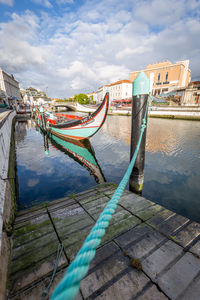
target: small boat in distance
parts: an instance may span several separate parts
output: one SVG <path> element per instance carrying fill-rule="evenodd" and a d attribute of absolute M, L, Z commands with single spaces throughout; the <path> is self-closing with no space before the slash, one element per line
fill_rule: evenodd
<path fill-rule="evenodd" d="M 64 116 L 60 118 L 52 113 L 48 112 L 44 112 L 43 107 L 37 115 L 39 125 L 43 130 L 50 133 L 63 139 L 76 139 L 80 140 L 82 139 L 86 139 L 94 135 L 101 127 L 105 121 L 108 109 L 109 101 L 109 93 L 107 92 L 105 96 L 103 101 L 96 111 L 92 113 L 87 116 L 74 118 L 75 119 L 68 119 Z"/>
<path fill-rule="evenodd" d="M 16 112 L 17 114 L 21 114 L 26 115 L 26 114 L 30 115 L 31 113 L 30 105 L 24 104 L 17 104 L 16 107 Z"/>

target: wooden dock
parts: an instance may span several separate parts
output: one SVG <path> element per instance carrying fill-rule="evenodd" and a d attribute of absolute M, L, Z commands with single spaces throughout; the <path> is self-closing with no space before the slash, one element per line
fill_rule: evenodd
<path fill-rule="evenodd" d="M 125 191 L 119 203 L 116 211 L 94 259 L 91 264 L 89 272 L 82 282 L 80 292 L 75 300 L 104 299 L 109 300 L 113 299 L 162 300 L 166 299 L 193 300 L 200 300 L 200 224 L 181 216 L 129 191 Z M 10 267 L 9 300 L 27 300 L 48 299 L 48 297 L 41 298 L 41 294 L 49 284 L 54 267 L 58 244 L 62 243 L 64 247 L 55 278 L 50 289 L 50 295 L 68 267 L 100 214 L 116 189 L 112 184 L 103 184 L 85 192 L 48 203 L 44 205 L 19 212 L 14 225 L 12 261 Z"/>

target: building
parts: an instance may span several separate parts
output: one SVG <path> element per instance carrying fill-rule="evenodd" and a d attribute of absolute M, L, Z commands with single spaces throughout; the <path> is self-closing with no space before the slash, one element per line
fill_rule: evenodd
<path fill-rule="evenodd" d="M 190 82 L 189 86 L 183 91 L 181 97 L 180 102 L 181 100 L 181 105 L 186 106 L 200 106 L 200 81 L 193 81 L 195 82 Z"/>
<path fill-rule="evenodd" d="M 50 101 L 50 100 L 47 96 L 45 92 L 39 91 L 37 89 L 30 87 L 25 90 L 21 89 L 21 92 L 24 102 L 32 104 L 43 104 L 45 102 Z"/>
<path fill-rule="evenodd" d="M 107 84 L 107 85 L 102 86 L 98 88 L 97 93 L 97 104 L 101 103 L 103 100 L 106 93 L 107 92 L 109 92 L 110 85 Z"/>
<path fill-rule="evenodd" d="M 154 96 L 169 92 L 178 89 L 187 87 L 189 83 L 191 80 L 191 72 L 189 68 L 189 60 L 179 61 L 175 62 L 174 64 L 167 60 L 162 62 L 149 65 L 148 64 L 144 70 L 130 72 L 129 77 L 130 81 L 134 81 L 138 74 L 142 71 L 144 71 L 147 76 L 149 77 L 150 81 L 151 88 L 151 92 Z"/>
<path fill-rule="evenodd" d="M 120 100 L 132 98 L 132 82 L 129 80 L 119 80 L 119 81 L 112 83 L 109 85 L 110 89 L 110 99 L 109 97 L 110 103 L 115 100 Z"/>
<path fill-rule="evenodd" d="M 8 74 L 0 68 L 0 87 L 1 101 L 2 101 L 6 102 L 6 104 L 12 104 L 13 101 L 18 100 L 22 100 L 21 97 L 20 93 L 19 82 L 16 80 L 15 79 L 13 75 L 10 75 Z"/>
<path fill-rule="evenodd" d="M 3 90 L 0 89 L 0 107 L 6 107 L 9 103 L 8 102 L 8 98 L 6 94 Z"/>
<path fill-rule="evenodd" d="M 87 94 L 87 95 L 89 99 L 90 103 L 97 103 L 97 93 L 95 92 L 94 92 Z"/>

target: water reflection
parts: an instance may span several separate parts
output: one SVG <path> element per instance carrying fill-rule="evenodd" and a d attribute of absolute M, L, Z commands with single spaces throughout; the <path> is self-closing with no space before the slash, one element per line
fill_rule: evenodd
<path fill-rule="evenodd" d="M 183 151 L 183 147 L 190 148 L 196 148 L 196 146 L 193 142 L 194 136 L 200 137 L 200 126 L 199 122 L 191 121 L 171 120 L 150 118 L 148 121 L 147 131 L 146 148 L 147 152 L 155 153 L 160 152 L 164 155 L 170 155 L 175 156 L 179 154 Z M 127 116 L 108 116 L 108 120 L 102 128 L 101 131 L 119 140 L 123 140 L 130 147 L 131 127 L 131 117 Z M 200 157 L 199 152 L 198 153 L 198 157 Z"/>
<path fill-rule="evenodd" d="M 167 208 L 187 217 L 200 222 L 200 160 L 200 122 L 196 121 L 171 120 L 165 119 L 158 119 L 150 118 L 148 122 L 146 145 L 146 153 L 144 179 L 143 196 Z M 131 130 L 131 118 L 122 116 L 109 116 L 105 125 L 102 129 L 103 133 L 116 141 L 115 143 L 122 141 L 127 145 L 127 150 L 129 153 Z M 118 181 L 117 177 L 114 181 Z M 121 169 L 124 166 L 120 165 Z M 106 175 L 108 180 L 110 178 Z"/>
<path fill-rule="evenodd" d="M 94 186 L 94 183 L 102 183 L 106 181 L 103 173 L 95 155 L 95 152 L 89 140 L 81 142 L 82 141 L 63 140 L 55 136 L 48 136 L 43 134 L 35 124 L 35 123 L 30 120 L 24 122 L 17 121 L 15 129 L 17 154 L 17 168 L 19 187 L 19 193 L 18 206 L 20 210 L 46 201 L 50 201 L 75 193 L 80 192 Z"/>
<path fill-rule="evenodd" d="M 21 208 L 46 201 L 49 201 L 86 190 L 94 186 L 98 180 L 103 181 L 104 175 L 108 182 L 119 183 L 127 169 L 130 157 L 130 140 L 131 118 L 123 116 L 108 116 L 106 122 L 99 132 L 90 139 L 91 144 L 88 149 L 90 149 L 85 157 L 80 155 L 78 151 L 73 151 L 78 145 L 61 144 L 54 136 L 51 140 L 44 141 L 44 136 L 35 130 L 34 126 L 31 122 L 20 124 L 16 123 L 17 156 L 20 202 L 19 207 Z M 157 119 L 150 118 L 148 123 L 143 196 L 167 208 L 192 219 L 200 222 L 200 147 L 200 122 L 192 121 Z M 92 154 L 94 160 L 93 165 L 100 165 L 99 171 L 95 173 L 91 168 L 89 164 L 83 160 Z M 45 155 L 45 149 L 49 151 L 49 155 Z M 87 147 L 80 149 L 86 151 Z"/>
<path fill-rule="evenodd" d="M 18 144 L 24 140 L 26 135 L 27 135 L 27 131 L 31 126 L 31 120 L 27 120 L 25 121 L 21 121 L 16 123 L 15 130 L 15 140 L 16 144 Z"/>
<path fill-rule="evenodd" d="M 54 135 L 49 135 L 45 134 L 40 131 L 44 138 L 44 149 L 46 154 L 49 154 L 49 140 L 54 148 L 63 152 L 88 170 L 90 174 L 94 176 L 96 182 L 98 183 L 102 183 L 106 182 L 106 181 L 99 164 L 95 156 L 95 153 L 89 140 L 85 140 L 81 141 L 75 140 L 70 139 L 64 140 Z"/>

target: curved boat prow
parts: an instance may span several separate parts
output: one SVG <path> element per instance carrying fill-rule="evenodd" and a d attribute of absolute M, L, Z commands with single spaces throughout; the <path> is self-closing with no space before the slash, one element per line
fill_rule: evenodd
<path fill-rule="evenodd" d="M 55 135 L 62 138 L 83 139 L 85 139 L 90 137 L 94 135 L 102 126 L 105 121 L 106 118 L 109 105 L 109 93 L 107 92 L 101 104 L 96 111 L 92 113 L 88 116 L 82 118 L 60 123 L 50 122 L 50 119 L 46 118 L 46 130 Z"/>

